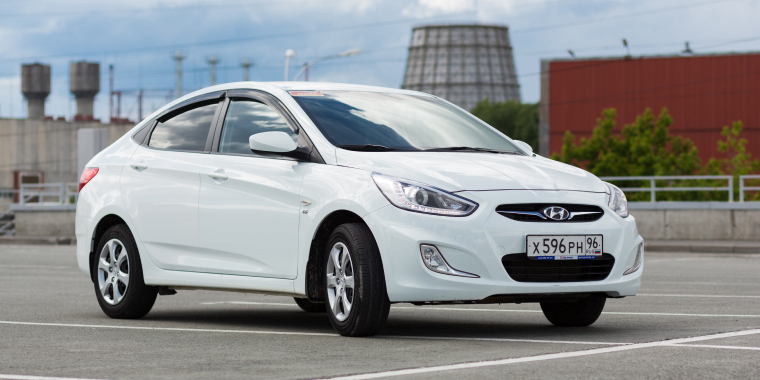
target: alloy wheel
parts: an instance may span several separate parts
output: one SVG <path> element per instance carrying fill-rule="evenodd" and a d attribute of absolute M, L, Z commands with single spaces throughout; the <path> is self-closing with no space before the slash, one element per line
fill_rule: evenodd
<path fill-rule="evenodd" d="M 349 317 L 354 299 L 354 267 L 347 247 L 344 243 L 336 242 L 330 251 L 326 268 L 327 288 L 327 292 L 330 309 L 337 320 L 343 322 Z"/>
<path fill-rule="evenodd" d="M 131 273 L 129 260 L 126 249 L 122 242 L 116 239 L 111 239 L 103 247 L 98 260 L 98 274 L 97 274 L 99 290 L 105 302 L 111 305 L 118 305 L 123 299 L 128 287 Z"/>

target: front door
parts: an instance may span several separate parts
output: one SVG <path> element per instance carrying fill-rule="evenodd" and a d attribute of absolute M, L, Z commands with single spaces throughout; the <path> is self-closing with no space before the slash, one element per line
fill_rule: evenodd
<path fill-rule="evenodd" d="M 232 98 L 218 140 L 218 147 L 208 155 L 204 164 L 206 172 L 200 176 L 199 227 L 200 244 L 209 272 L 289 279 L 295 278 L 297 273 L 298 229 L 300 206 L 299 194 L 304 171 L 314 164 L 276 155 L 256 155 L 249 149 L 249 136 L 260 132 L 281 131 L 288 133 L 297 141 L 298 135 L 279 113 L 265 103 L 247 98 Z"/>

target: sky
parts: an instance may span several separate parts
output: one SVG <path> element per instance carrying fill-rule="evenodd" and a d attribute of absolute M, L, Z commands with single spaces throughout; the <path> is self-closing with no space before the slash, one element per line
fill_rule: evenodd
<path fill-rule="evenodd" d="M 420 25 L 447 23 L 482 23 L 508 25 L 523 102 L 537 102 L 540 96 L 540 59 L 569 58 L 569 49 L 578 57 L 621 56 L 627 53 L 621 39 L 626 38 L 633 56 L 679 54 L 687 40 L 695 53 L 760 51 L 760 1 L 746 0 L 327 0 L 0 0 L 0 117 L 26 117 L 26 105 L 20 90 L 20 64 L 38 62 L 52 66 L 52 91 L 46 102 L 46 115 L 71 118 L 75 112 L 75 103 L 69 91 L 68 68 L 71 61 L 85 60 L 101 63 L 101 91 L 96 97 L 95 118 L 109 120 L 108 65 L 114 65 L 114 89 L 123 92 L 121 116 L 137 120 L 137 89 L 144 89 L 143 117 L 168 102 L 176 83 L 173 54 L 178 51 L 187 57 L 183 62 L 183 93 L 210 85 L 208 57 L 218 57 L 217 83 L 241 81 L 244 73 L 240 64 L 245 57 L 253 62 L 249 79 L 257 81 L 282 81 L 287 48 L 296 52 L 289 68 L 291 78 L 305 62 L 357 48 L 363 51 L 358 55 L 319 62 L 310 68 L 310 80 L 362 84 L 398 88 L 402 84 L 412 27 Z"/>

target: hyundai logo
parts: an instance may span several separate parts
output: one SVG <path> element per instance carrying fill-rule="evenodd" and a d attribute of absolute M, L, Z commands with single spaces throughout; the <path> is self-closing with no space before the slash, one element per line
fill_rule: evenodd
<path fill-rule="evenodd" d="M 553 206 L 544 208 L 543 213 L 546 217 L 550 219 L 559 221 L 566 220 L 570 217 L 570 212 L 563 208 L 558 206 Z"/>

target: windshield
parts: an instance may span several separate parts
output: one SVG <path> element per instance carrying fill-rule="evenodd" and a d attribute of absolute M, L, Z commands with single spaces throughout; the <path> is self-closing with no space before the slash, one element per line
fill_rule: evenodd
<path fill-rule="evenodd" d="M 322 133 L 333 145 L 348 149 L 382 151 L 398 150 L 419 151 L 423 150 L 488 151 L 512 153 L 520 151 L 501 133 L 488 127 L 473 116 L 433 97 L 390 93 L 339 91 L 290 92 Z"/>

